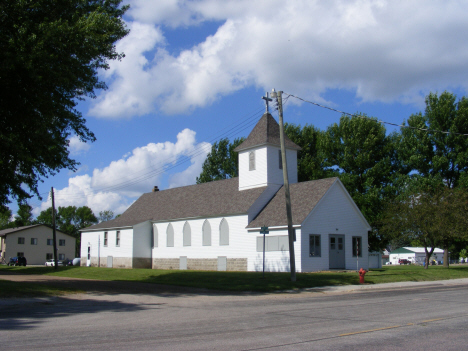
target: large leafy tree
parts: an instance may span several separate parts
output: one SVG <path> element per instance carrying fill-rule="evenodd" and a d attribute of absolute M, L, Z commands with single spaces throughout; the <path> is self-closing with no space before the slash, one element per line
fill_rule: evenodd
<path fill-rule="evenodd" d="M 20 204 L 18 209 L 17 214 L 14 218 L 14 224 L 16 227 L 27 226 L 35 223 L 34 218 L 32 212 L 32 208 L 30 205 L 26 204 Z"/>
<path fill-rule="evenodd" d="M 98 223 L 98 220 L 90 208 L 86 206 L 79 207 L 73 206 L 68 206 L 66 207 L 59 207 L 55 214 L 56 226 L 57 229 L 76 238 L 77 242 L 76 251 L 77 257 L 79 257 L 80 251 L 80 241 L 81 239 L 79 230 L 94 224 Z M 37 222 L 51 226 L 52 226 L 52 209 L 50 206 L 49 208 L 41 212 L 37 218 Z"/>
<path fill-rule="evenodd" d="M 369 237 L 369 244 L 371 249 L 376 250 L 380 249 L 388 242 L 378 231 L 379 218 L 382 214 L 385 202 L 394 197 L 398 187 L 396 185 L 405 170 L 401 167 L 396 155 L 396 146 L 399 136 L 395 134 L 387 135 L 385 127 L 374 118 L 369 118 L 364 115 L 357 115 L 352 117 L 342 116 L 339 123 L 335 123 L 328 128 L 321 144 L 322 151 L 326 157 L 324 164 L 329 171 L 335 171 L 355 202 L 374 230 Z"/>
<path fill-rule="evenodd" d="M 468 210 L 468 190 L 460 188 L 450 188 L 439 185 L 430 185 L 426 184 L 416 187 L 412 186 L 404 193 L 388 204 L 381 221 L 382 224 L 380 230 L 397 239 L 417 243 L 424 246 L 426 255 L 425 267 L 428 267 L 430 257 L 437 246 L 447 247 L 456 240 L 468 240 L 468 218 L 466 214 Z M 444 256 L 444 266 L 448 267 L 448 253 L 445 249 Z"/>
<path fill-rule="evenodd" d="M 426 98 L 426 108 L 424 114 L 420 113 L 411 115 L 407 122 L 408 126 L 413 128 L 401 128 L 402 139 L 398 152 L 403 164 L 420 177 L 435 179 L 450 188 L 457 187 L 465 179 L 468 169 L 468 137 L 460 134 L 468 134 L 468 99 L 464 97 L 456 102 L 456 96 L 449 92 L 445 92 L 439 95 L 430 93 Z"/>
<path fill-rule="evenodd" d="M 79 238 L 79 230 L 94 224 L 98 223 L 98 220 L 90 208 L 86 206 L 79 207 L 73 206 L 68 206 L 66 207 L 59 207 L 56 211 L 56 228 L 61 231 L 77 238 Z M 51 226 L 52 226 L 52 209 L 50 206 L 49 208 L 41 212 L 37 218 L 37 222 Z"/>
<path fill-rule="evenodd" d="M 0 230 L 5 229 L 11 227 L 13 222 L 11 221 L 12 213 L 10 209 L 6 207 L 1 207 L 0 205 Z"/>
<path fill-rule="evenodd" d="M 454 94 L 446 91 L 439 95 L 431 93 L 425 99 L 426 107 L 424 113 L 412 114 L 407 121 L 408 128 L 401 128 L 402 136 L 398 151 L 400 159 L 405 166 L 412 171 L 412 178 L 408 187 L 419 186 L 436 188 L 440 186 L 452 189 L 468 186 L 468 137 L 460 134 L 468 134 L 468 100 L 465 96 L 458 100 Z M 466 238 L 447 234 L 438 241 L 438 245 L 444 248 L 444 265 L 448 266 L 448 253 L 450 249 L 457 251 L 466 244 Z"/>
<path fill-rule="evenodd" d="M 246 139 L 242 138 L 236 139 L 230 144 L 229 139 L 225 138 L 213 144 L 211 150 L 203 164 L 201 174 L 196 179 L 197 184 L 209 182 L 217 180 L 232 178 L 238 176 L 238 153 L 233 150 Z"/>
<path fill-rule="evenodd" d="M 111 210 L 103 210 L 105 211 L 100 211 L 99 214 L 98 220 L 99 222 L 103 222 L 108 221 L 114 218 L 114 212 Z"/>
<path fill-rule="evenodd" d="M 326 168 L 325 163 L 326 157 L 321 146 L 321 143 L 325 136 L 325 132 L 321 131 L 313 126 L 306 124 L 303 128 L 299 125 L 285 123 L 284 127 L 284 131 L 291 141 L 292 141 L 303 149 L 298 152 L 298 180 L 299 182 L 325 178 L 334 176 L 338 173 L 335 170 Z"/>
<path fill-rule="evenodd" d="M 81 141 L 95 141 L 95 136 L 86 126 L 82 115 L 76 108 L 78 101 L 88 97 L 95 97 L 95 89 L 105 89 L 105 83 L 99 80 L 98 69 L 108 69 L 108 60 L 119 60 L 125 55 L 116 52 L 115 43 L 128 33 L 122 18 L 128 6 L 120 6 L 121 0 L 11 0 L 0 2 L 0 201 L 0 206 L 10 202 L 9 197 L 15 198 L 20 202 L 38 193 L 37 186 L 39 180 L 64 168 L 75 169 L 78 163 L 69 157 L 68 142 L 70 135 L 77 135 Z"/>

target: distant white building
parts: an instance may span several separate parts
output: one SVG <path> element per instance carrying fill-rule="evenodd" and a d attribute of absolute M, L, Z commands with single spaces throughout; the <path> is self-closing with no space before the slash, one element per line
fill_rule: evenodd
<path fill-rule="evenodd" d="M 389 255 L 389 260 L 392 265 L 398 265 L 398 261 L 401 259 L 408 259 L 411 263 L 420 264 L 424 264 L 426 255 L 424 247 L 403 247 L 392 251 Z M 439 248 L 435 248 L 433 253 L 430 259 L 430 262 L 434 260 L 440 263 L 443 259 L 444 250 Z"/>
<path fill-rule="evenodd" d="M 265 113 L 244 142 L 235 149 L 239 154 L 239 177 L 207 183 L 152 192 L 144 194 L 118 218 L 83 229 L 81 236 L 81 265 L 123 268 L 184 269 L 218 270 L 263 271 L 263 236 L 260 232 L 261 227 L 268 227 L 270 232 L 266 236 L 266 271 L 289 271 L 289 250 L 282 164 L 280 150 L 279 125 L 269 113 Z M 295 263 L 297 272 L 307 272 L 334 269 L 345 269 L 368 268 L 368 233 L 370 226 L 338 178 L 332 178 L 298 183 L 297 168 L 297 153 L 300 148 L 289 139 L 285 138 L 293 223 L 296 234 L 295 248 Z"/>

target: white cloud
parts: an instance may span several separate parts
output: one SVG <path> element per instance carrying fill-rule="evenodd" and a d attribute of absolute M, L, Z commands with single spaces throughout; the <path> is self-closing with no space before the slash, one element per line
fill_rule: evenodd
<path fill-rule="evenodd" d="M 56 207 L 63 206 L 89 206 L 95 214 L 105 210 L 112 210 L 116 214 L 123 213 L 137 197 L 146 192 L 150 192 L 154 185 L 160 185 L 166 169 L 174 167 L 180 167 L 184 169 L 173 174 L 170 181 L 170 187 L 183 185 L 194 184 L 196 176 L 200 174 L 203 162 L 211 148 L 210 144 L 205 142 L 197 144 L 194 131 L 185 128 L 177 136 L 177 142 L 151 143 L 142 147 L 135 148 L 131 153 L 101 169 L 94 169 L 91 175 L 80 175 L 69 179 L 68 186 L 62 189 L 56 189 L 55 194 Z M 35 215 L 51 206 L 50 199 L 34 210 Z"/>
<path fill-rule="evenodd" d="M 76 155 L 85 152 L 89 150 L 90 146 L 88 143 L 82 142 L 80 140 L 78 136 L 72 136 L 69 140 L 69 150 L 71 155 Z"/>
<path fill-rule="evenodd" d="M 332 1 L 226 0 L 221 2 L 217 0 L 185 1 L 181 0 L 134 0 L 129 15 L 134 19 L 129 24 L 133 32 L 119 43 L 119 50 L 123 50 L 127 56 L 122 62 L 114 62 L 108 74 L 110 89 L 99 97 L 91 112 L 97 116 L 115 118 L 146 114 L 158 109 L 166 113 L 179 113 L 210 104 L 220 97 L 249 86 L 255 86 L 269 91 L 272 87 L 318 100 L 328 89 L 345 89 L 353 91 L 364 101 L 382 101 L 419 102 L 426 93 L 451 87 L 467 87 L 468 75 L 465 65 L 468 58 L 468 48 L 462 44 L 468 40 L 467 3 L 458 1 L 364 1 Z M 172 56 L 165 48 L 166 44 L 160 26 L 184 27 L 215 20 L 223 22 L 215 34 L 192 48 Z"/>

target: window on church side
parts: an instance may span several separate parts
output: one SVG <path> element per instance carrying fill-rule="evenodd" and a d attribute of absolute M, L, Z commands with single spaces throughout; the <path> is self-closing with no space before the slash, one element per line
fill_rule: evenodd
<path fill-rule="evenodd" d="M 205 220 L 202 230 L 202 245 L 205 246 L 211 246 L 211 226 L 208 220 Z"/>
<path fill-rule="evenodd" d="M 229 226 L 227 220 L 224 218 L 223 218 L 220 224 L 220 238 L 219 245 L 229 245 Z"/>
<path fill-rule="evenodd" d="M 251 171 L 255 170 L 255 151 L 250 151 L 249 154 L 249 171 Z"/>
<path fill-rule="evenodd" d="M 191 230 L 190 226 L 188 222 L 186 222 L 183 229 L 183 246 L 191 246 Z"/>
<path fill-rule="evenodd" d="M 169 224 L 166 232 L 167 236 L 167 247 L 174 247 L 174 232 L 172 224 Z"/>

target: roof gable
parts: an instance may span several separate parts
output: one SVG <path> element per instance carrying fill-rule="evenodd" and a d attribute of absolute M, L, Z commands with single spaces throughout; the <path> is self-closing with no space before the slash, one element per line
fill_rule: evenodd
<path fill-rule="evenodd" d="M 280 146 L 280 130 L 279 125 L 270 113 L 265 113 L 253 129 L 245 141 L 236 147 L 234 151 L 238 152 L 247 149 L 257 146 L 262 145 L 268 144 Z M 301 148 L 293 142 L 285 135 L 285 147 L 290 149 L 301 150 Z"/>
<path fill-rule="evenodd" d="M 307 217 L 338 178 L 330 178 L 305 182 L 290 184 L 290 191 L 292 216 L 293 224 L 296 225 L 301 224 Z M 283 186 L 259 214 L 246 228 L 258 228 L 264 226 L 274 227 L 287 225 L 287 218 L 285 206 L 285 191 Z"/>
<path fill-rule="evenodd" d="M 238 190 L 239 182 L 238 177 L 229 179 L 182 187 L 144 194 L 137 200 L 118 218 L 89 227 L 81 231 L 131 226 L 148 220 L 155 221 L 166 221 L 187 218 L 209 217 L 231 215 L 247 213 L 248 210 L 259 196 L 265 191 L 266 187 L 262 187 L 240 191 Z"/>
<path fill-rule="evenodd" d="M 9 228 L 2 230 L 0 230 L 0 237 L 26 230 L 31 229 L 37 227 L 43 226 L 52 229 L 50 230 L 54 229 L 50 226 L 45 224 L 35 224 L 26 226 L 19 227 Z M 73 237 L 74 236 L 72 236 L 57 229 L 56 228 L 56 232 Z"/>
<path fill-rule="evenodd" d="M 396 254 L 411 253 L 415 253 L 415 252 L 406 248 L 402 248 L 404 247 L 400 248 L 394 250 L 389 253 L 392 254 Z"/>

